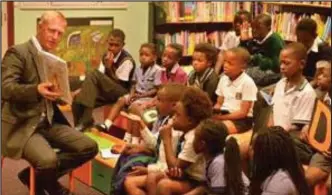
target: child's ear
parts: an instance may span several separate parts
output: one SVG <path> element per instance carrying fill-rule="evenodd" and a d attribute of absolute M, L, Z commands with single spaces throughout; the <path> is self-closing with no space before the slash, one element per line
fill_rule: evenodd
<path fill-rule="evenodd" d="M 301 68 L 301 70 L 304 70 L 306 63 L 306 61 L 305 60 L 301 60 L 300 62 Z"/>

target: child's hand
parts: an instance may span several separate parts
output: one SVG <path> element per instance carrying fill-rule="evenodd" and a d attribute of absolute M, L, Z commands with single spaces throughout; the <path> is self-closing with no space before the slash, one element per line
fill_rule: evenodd
<path fill-rule="evenodd" d="M 308 142 L 308 135 L 309 127 L 310 126 L 306 125 L 302 128 L 300 136 L 301 141 L 302 140 Z"/>
<path fill-rule="evenodd" d="M 221 106 L 220 104 L 216 103 L 213 108 L 213 109 L 217 110 L 220 110 Z"/>
<path fill-rule="evenodd" d="M 132 169 L 133 171 L 128 174 L 128 176 L 135 176 L 146 175 L 148 172 L 147 168 L 142 166 L 136 166 L 132 167 Z"/>
<path fill-rule="evenodd" d="M 167 175 L 172 178 L 182 178 L 183 176 L 183 172 L 181 168 L 175 167 L 171 167 L 173 168 L 168 169 L 166 172 Z"/>
<path fill-rule="evenodd" d="M 140 125 L 140 129 L 138 130 L 144 130 L 142 129 L 146 128 L 146 124 L 144 122 L 141 118 L 141 117 L 137 115 L 131 114 L 130 117 L 131 120 L 139 124 Z"/>
<path fill-rule="evenodd" d="M 168 123 L 165 125 L 164 125 L 161 127 L 159 133 L 160 131 L 160 134 L 163 139 L 167 138 L 171 138 L 172 137 L 172 133 L 173 123 L 171 118 Z"/>
<path fill-rule="evenodd" d="M 104 64 L 105 68 L 110 68 L 113 64 L 114 58 L 114 54 L 110 51 L 108 51 L 106 55 L 105 60 L 106 64 Z"/>
<path fill-rule="evenodd" d="M 250 25 L 250 23 L 246 21 L 242 23 L 240 29 L 240 36 L 241 40 L 247 40 L 251 39 L 249 31 Z"/>
<path fill-rule="evenodd" d="M 326 157 L 330 159 L 331 157 L 331 151 L 324 151 L 322 154 Z"/>

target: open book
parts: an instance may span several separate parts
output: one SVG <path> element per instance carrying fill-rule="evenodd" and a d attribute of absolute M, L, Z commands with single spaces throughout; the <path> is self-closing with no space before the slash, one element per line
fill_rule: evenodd
<path fill-rule="evenodd" d="M 66 61 L 50 53 L 43 51 L 38 51 L 38 58 L 39 62 L 43 67 L 44 73 L 46 80 L 47 81 L 53 83 L 55 92 L 56 91 L 60 91 L 62 95 L 62 97 L 60 97 L 59 101 L 71 105 L 72 101 L 69 84 L 69 79 L 67 65 Z"/>

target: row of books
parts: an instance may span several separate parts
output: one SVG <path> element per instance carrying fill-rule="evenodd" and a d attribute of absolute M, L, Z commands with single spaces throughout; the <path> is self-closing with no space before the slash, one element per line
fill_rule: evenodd
<path fill-rule="evenodd" d="M 178 43 L 183 45 L 184 49 L 183 55 L 188 56 L 192 55 L 194 50 L 195 45 L 199 43 L 209 43 L 213 45 L 218 49 L 221 45 L 223 40 L 227 32 L 228 31 L 216 31 L 209 33 L 205 32 L 201 32 L 197 33 L 198 32 L 180 31 L 182 32 L 171 34 L 168 33 L 164 34 L 157 34 L 157 43 L 160 50 L 170 43 Z"/>
<path fill-rule="evenodd" d="M 198 2 L 190 2 L 184 1 L 186 2 L 163 2 L 161 5 L 166 13 L 167 18 L 166 19 L 167 22 L 232 22 L 234 17 L 235 13 L 240 10 L 246 10 L 251 11 L 253 2 L 212 2 L 208 1 Z"/>
<path fill-rule="evenodd" d="M 331 36 L 331 17 L 329 16 L 326 20 L 326 21 L 318 14 L 310 14 L 312 15 L 306 14 L 298 14 L 286 12 L 282 12 L 284 13 L 276 13 L 272 15 L 273 23 L 272 25 L 274 32 L 278 32 L 283 38 L 283 39 L 291 41 L 296 41 L 296 34 L 295 30 L 298 23 L 301 19 L 310 17 L 316 21 L 317 25 L 317 30 L 318 36 L 320 36 L 323 40 L 327 41 L 331 41 L 327 39 Z"/>
<path fill-rule="evenodd" d="M 306 4 L 317 5 L 322 5 L 331 6 L 331 1 L 298 1 L 294 2 L 293 0 L 293 2 L 287 1 L 279 1 L 278 3 L 292 4 L 296 3 L 297 4 L 304 4 L 308 5 Z"/>

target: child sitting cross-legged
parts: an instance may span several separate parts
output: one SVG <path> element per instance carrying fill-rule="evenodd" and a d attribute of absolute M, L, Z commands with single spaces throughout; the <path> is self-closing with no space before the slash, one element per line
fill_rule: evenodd
<path fill-rule="evenodd" d="M 110 113 L 104 123 L 96 125 L 96 128 L 101 131 L 107 131 L 112 125 L 114 121 L 119 114 L 122 109 L 126 106 L 134 107 L 135 104 L 140 104 L 146 102 L 150 100 L 154 97 L 157 92 L 157 88 L 161 85 L 160 77 L 161 69 L 157 64 L 155 64 L 157 56 L 156 49 L 155 45 L 151 43 L 146 43 L 142 44 L 139 52 L 140 56 L 139 57 L 141 66 L 136 68 L 134 75 L 133 82 L 135 83 L 131 89 L 130 94 L 127 94 L 120 98 L 118 100 L 111 110 Z M 124 139 L 127 142 L 138 143 L 139 139 L 137 136 L 132 137 L 131 132 L 126 132 Z"/>
<path fill-rule="evenodd" d="M 253 105 L 257 98 L 257 88 L 252 78 L 244 72 L 246 66 L 250 59 L 250 54 L 246 49 L 238 47 L 240 48 L 233 48 L 226 51 L 224 57 L 225 57 L 224 68 L 224 75 L 221 76 L 216 92 L 218 96 L 217 102 L 214 107 L 214 110 L 216 113 L 213 118 L 222 121 L 227 127 L 229 134 L 237 133 L 241 133 L 246 131 L 252 128 L 253 120 Z"/>

